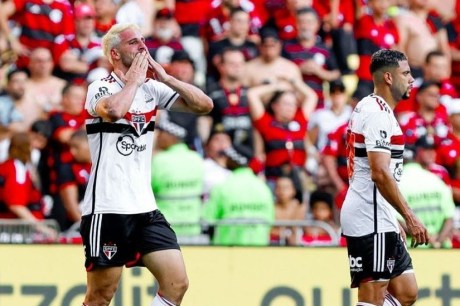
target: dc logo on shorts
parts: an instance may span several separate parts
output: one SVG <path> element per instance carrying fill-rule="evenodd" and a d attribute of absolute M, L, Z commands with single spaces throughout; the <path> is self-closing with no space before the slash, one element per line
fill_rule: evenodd
<path fill-rule="evenodd" d="M 356 258 L 349 255 L 349 261 L 350 271 L 355 272 L 359 272 L 363 271 L 362 257 L 356 257 Z"/>
<path fill-rule="evenodd" d="M 104 244 L 103 248 L 103 252 L 110 261 L 117 252 L 117 248 L 116 244 Z"/>

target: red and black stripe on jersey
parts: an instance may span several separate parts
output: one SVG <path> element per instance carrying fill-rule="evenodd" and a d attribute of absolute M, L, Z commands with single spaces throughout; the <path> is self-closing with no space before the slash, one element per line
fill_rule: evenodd
<path fill-rule="evenodd" d="M 46 3 L 41 0 L 23 1 L 25 0 L 14 0 L 16 8 L 16 14 L 13 16 L 15 21 L 21 25 L 21 34 L 19 39 L 22 44 L 31 49 L 42 47 L 53 50 L 56 38 L 60 35 L 69 35 L 75 33 L 72 9 L 69 2 L 63 0 Z M 24 57 L 17 66 L 26 65 L 28 61 Z"/>
<path fill-rule="evenodd" d="M 365 145 L 365 136 L 361 134 L 355 133 L 348 130 L 347 138 L 350 139 L 348 143 L 361 144 Z M 384 146 L 375 146 L 375 148 L 383 149 L 391 152 L 391 158 L 396 159 L 402 159 L 404 150 L 398 149 L 389 148 Z M 390 141 L 391 147 L 396 146 L 400 146 L 405 144 L 404 135 L 395 135 L 391 136 Z M 348 148 L 350 150 L 354 150 L 354 155 L 352 156 L 359 157 L 367 157 L 367 149 L 364 147 L 357 147 L 353 146 Z"/>

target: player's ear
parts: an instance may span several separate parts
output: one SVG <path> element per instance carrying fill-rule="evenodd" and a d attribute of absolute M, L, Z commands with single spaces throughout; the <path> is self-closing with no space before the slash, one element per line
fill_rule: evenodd
<path fill-rule="evenodd" d="M 392 74 L 388 71 L 387 71 L 383 73 L 383 77 L 386 84 L 391 85 L 392 85 Z"/>
<path fill-rule="evenodd" d="M 110 50 L 111 57 L 114 59 L 118 59 L 116 60 L 120 59 L 120 54 L 117 49 L 114 48 Z"/>

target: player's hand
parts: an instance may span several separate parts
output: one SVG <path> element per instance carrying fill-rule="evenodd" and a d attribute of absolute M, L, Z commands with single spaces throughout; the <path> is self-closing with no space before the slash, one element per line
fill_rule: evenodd
<path fill-rule="evenodd" d="M 147 51 L 142 52 L 137 54 L 136 55 L 128 71 L 124 75 L 119 69 L 117 72 L 118 76 L 119 74 L 124 83 L 132 83 L 136 82 L 137 86 L 141 86 L 145 81 L 149 62 L 148 61 L 148 57 L 149 55 Z"/>
<path fill-rule="evenodd" d="M 411 245 L 412 247 L 416 247 L 419 245 L 428 245 L 429 241 L 430 241 L 427 230 L 421 222 L 414 215 L 408 220 L 406 220 L 406 224 L 408 229 L 408 231 L 412 238 Z"/>
<path fill-rule="evenodd" d="M 166 81 L 171 77 L 165 70 L 162 65 L 161 65 L 153 59 L 149 53 L 147 58 L 148 62 L 148 70 L 153 74 L 154 78 L 161 82 L 165 82 Z"/>

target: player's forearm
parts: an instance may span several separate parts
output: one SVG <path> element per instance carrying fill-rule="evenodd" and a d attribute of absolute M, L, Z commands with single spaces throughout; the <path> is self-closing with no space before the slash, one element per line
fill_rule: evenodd
<path fill-rule="evenodd" d="M 134 99 L 138 87 L 135 82 L 131 82 L 126 84 L 121 91 L 113 95 L 106 98 L 98 109 L 98 114 L 105 119 L 114 122 L 124 117 L 129 110 Z"/>
<path fill-rule="evenodd" d="M 179 80 L 173 77 L 171 77 L 164 81 L 165 84 L 170 87 L 178 93 L 187 105 L 188 109 L 195 113 L 200 114 L 206 114 L 210 112 L 213 107 L 213 103 L 211 99 L 199 88 L 193 85 Z"/>
<path fill-rule="evenodd" d="M 400 191 L 395 181 L 392 176 L 389 172 L 382 169 L 381 171 L 372 171 L 372 179 L 380 193 L 397 211 L 404 219 L 406 223 L 413 224 L 414 220 L 414 215 Z"/>

